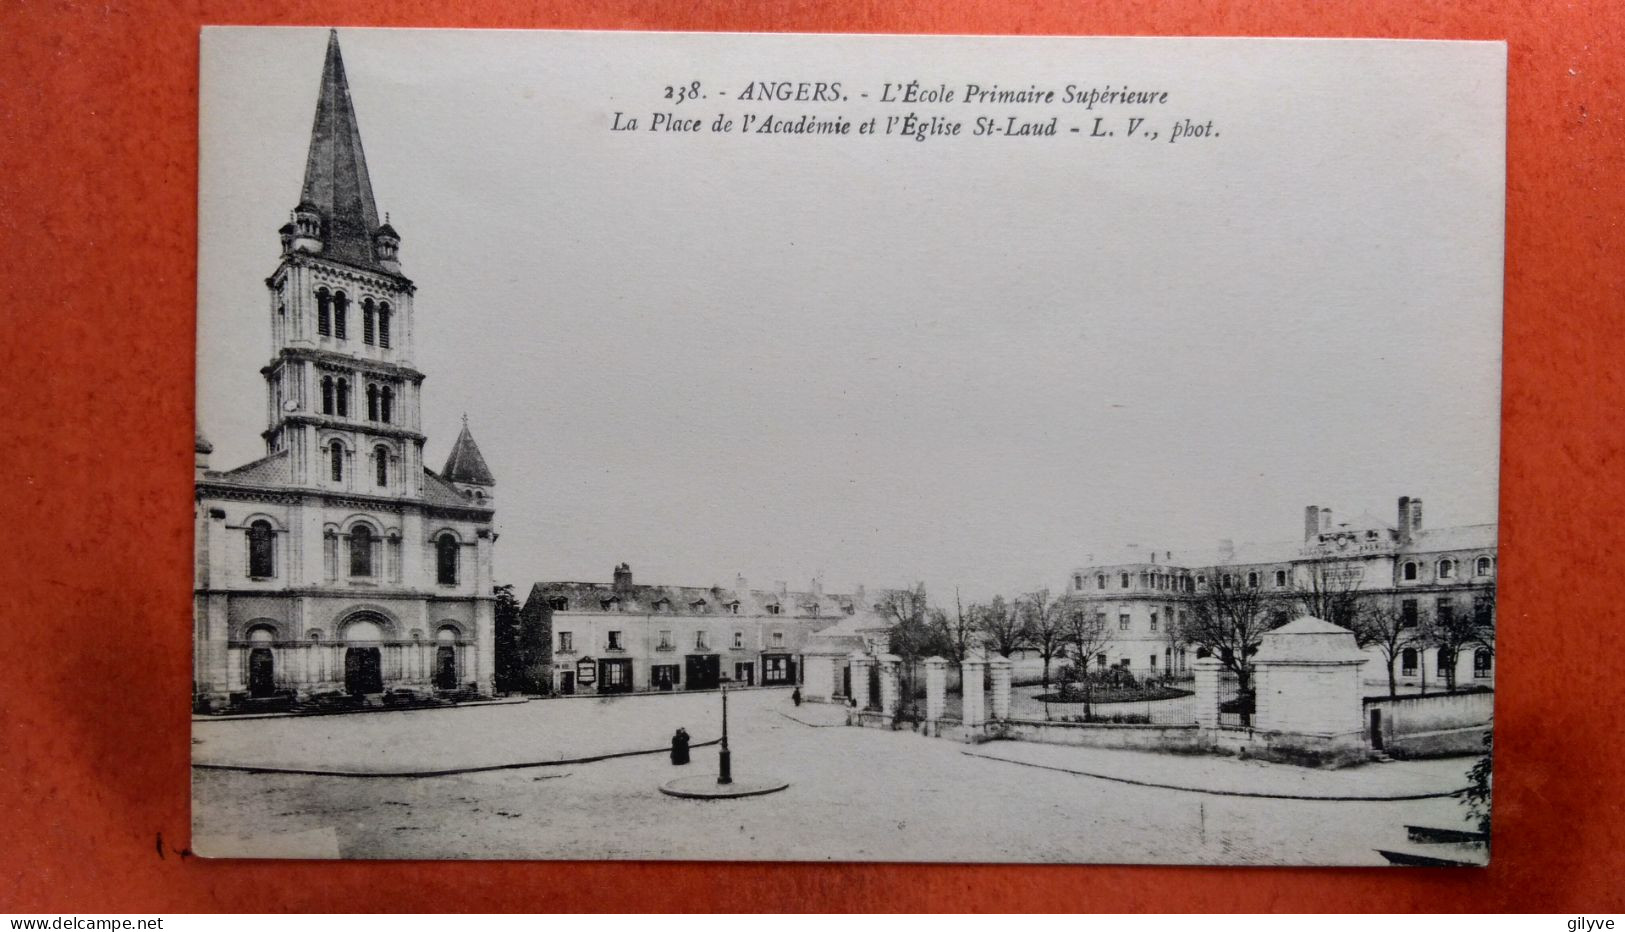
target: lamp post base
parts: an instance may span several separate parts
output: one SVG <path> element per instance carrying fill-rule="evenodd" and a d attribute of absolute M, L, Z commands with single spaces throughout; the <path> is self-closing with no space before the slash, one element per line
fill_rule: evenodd
<path fill-rule="evenodd" d="M 728 785 L 733 782 L 731 774 L 731 752 L 725 747 L 719 752 L 719 774 L 717 780 L 718 785 Z"/>

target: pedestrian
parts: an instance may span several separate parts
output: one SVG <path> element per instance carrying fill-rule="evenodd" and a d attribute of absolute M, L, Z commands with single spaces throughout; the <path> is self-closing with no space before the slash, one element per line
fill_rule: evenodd
<path fill-rule="evenodd" d="M 675 766 L 687 765 L 690 761 L 689 746 L 690 738 L 685 728 L 679 727 L 676 731 L 671 741 L 671 763 Z"/>
<path fill-rule="evenodd" d="M 802 695 L 799 687 L 794 687 L 792 694 L 792 699 L 794 706 L 799 707 L 802 703 Z"/>

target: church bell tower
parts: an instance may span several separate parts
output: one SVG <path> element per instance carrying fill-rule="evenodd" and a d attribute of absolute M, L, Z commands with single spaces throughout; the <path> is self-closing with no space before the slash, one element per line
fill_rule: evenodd
<path fill-rule="evenodd" d="M 420 500 L 424 493 L 420 392 L 423 376 L 413 365 L 413 283 L 403 274 L 399 258 L 400 236 L 386 219 L 380 223 L 336 32 L 330 32 L 300 198 L 280 232 L 281 259 L 267 281 L 273 356 L 262 372 L 267 382 L 268 426 L 263 434 L 269 454 L 288 451 L 289 484 L 316 490 Z"/>

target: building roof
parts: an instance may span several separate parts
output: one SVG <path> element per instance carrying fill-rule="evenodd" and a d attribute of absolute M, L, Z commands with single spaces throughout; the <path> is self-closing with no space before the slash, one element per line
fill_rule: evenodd
<path fill-rule="evenodd" d="M 195 429 L 195 444 L 194 449 L 196 453 L 209 454 L 213 452 L 213 446 L 206 438 L 200 427 Z"/>
<path fill-rule="evenodd" d="M 460 490 L 432 471 L 425 467 L 424 499 L 427 504 L 432 505 L 467 508 L 472 507 L 491 508 L 489 501 L 479 502 L 471 499 Z"/>
<path fill-rule="evenodd" d="M 1253 659 L 1255 663 L 1275 661 L 1309 663 L 1362 663 L 1368 658 L 1358 647 L 1354 633 L 1350 630 L 1311 616 L 1302 616 L 1261 636 L 1261 646 Z"/>
<path fill-rule="evenodd" d="M 291 482 L 291 472 L 289 466 L 287 451 L 280 451 L 231 470 L 208 474 L 209 480 L 261 486 L 285 486 Z"/>
<path fill-rule="evenodd" d="M 384 271 L 378 261 L 373 236 L 380 226 L 368 170 L 338 42 L 337 31 L 330 33 L 310 142 L 300 207 L 314 209 L 323 219 L 323 256 L 370 269 Z"/>
<path fill-rule="evenodd" d="M 1496 523 L 1467 525 L 1422 530 L 1414 533 L 1412 542 L 1402 548 L 1406 552 L 1432 552 L 1456 550 L 1494 550 L 1497 546 L 1498 536 Z"/>
<path fill-rule="evenodd" d="M 448 456 L 440 477 L 450 482 L 465 483 L 484 486 L 494 486 L 494 479 L 469 429 L 465 415 L 462 428 Z"/>
<path fill-rule="evenodd" d="M 731 603 L 738 602 L 740 616 L 769 615 L 768 606 L 779 605 L 781 616 L 801 620 L 816 618 L 838 619 L 846 615 L 848 608 L 858 611 L 855 596 L 843 594 L 820 594 L 809 591 L 771 590 L 636 584 L 618 589 L 612 583 L 544 581 L 533 584 L 531 598 L 566 598 L 571 612 L 621 611 L 638 613 L 655 611 L 658 602 L 664 601 L 670 614 L 689 616 L 715 615 L 727 618 L 731 613 L 724 610 Z M 618 608 L 610 602 L 618 598 L 621 604 Z"/>

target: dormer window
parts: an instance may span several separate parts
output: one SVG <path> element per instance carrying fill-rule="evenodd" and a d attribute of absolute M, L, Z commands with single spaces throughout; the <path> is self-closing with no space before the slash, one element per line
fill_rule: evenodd
<path fill-rule="evenodd" d="M 569 602 L 567 598 L 563 597 L 554 597 L 547 602 L 551 611 L 567 611 L 569 606 Z"/>
<path fill-rule="evenodd" d="M 657 612 L 667 612 L 670 608 L 670 601 L 664 598 L 655 600 L 652 607 Z"/>
<path fill-rule="evenodd" d="M 619 611 L 621 606 L 620 598 L 612 597 L 601 599 L 600 602 L 601 608 L 606 611 Z"/>
<path fill-rule="evenodd" d="M 738 601 L 732 601 L 726 604 L 726 608 L 729 613 L 735 615 L 739 614 L 740 604 Z"/>
<path fill-rule="evenodd" d="M 705 613 L 708 609 L 708 602 L 702 598 L 690 603 L 690 610 L 697 613 Z"/>
<path fill-rule="evenodd" d="M 764 607 L 769 615 L 777 615 L 781 613 L 781 606 L 777 603 L 772 603 Z"/>

